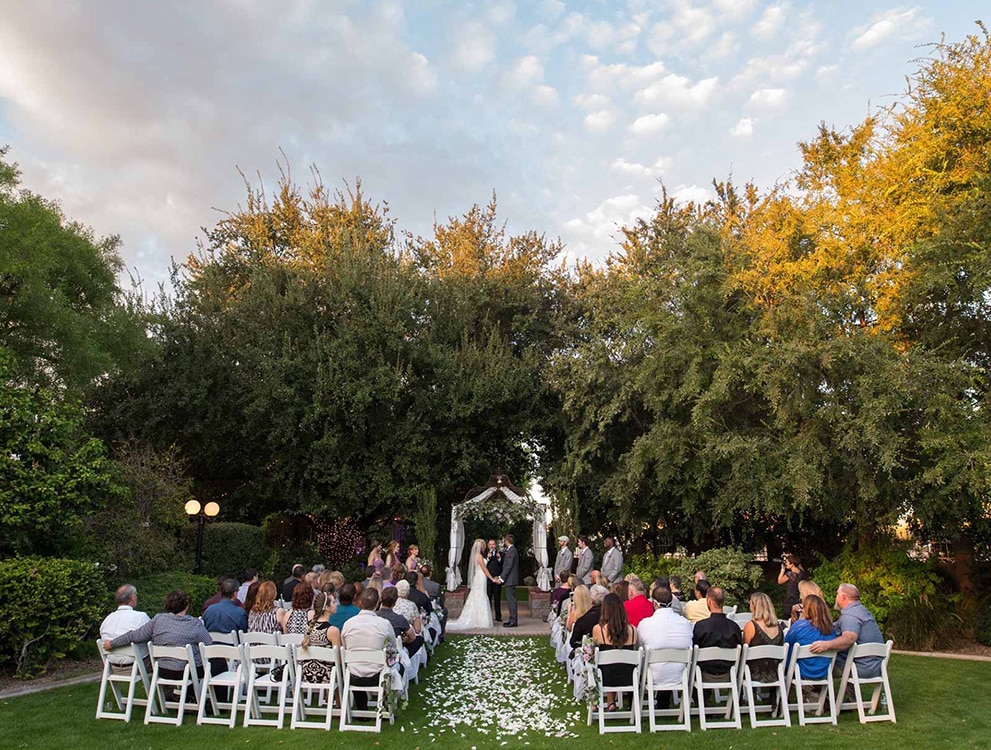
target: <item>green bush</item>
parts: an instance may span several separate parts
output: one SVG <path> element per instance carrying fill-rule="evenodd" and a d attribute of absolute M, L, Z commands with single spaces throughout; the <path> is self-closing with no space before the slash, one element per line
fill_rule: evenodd
<path fill-rule="evenodd" d="M 726 602 L 731 605 L 746 606 L 752 593 L 759 590 L 763 577 L 762 567 L 754 562 L 753 555 L 735 547 L 710 549 L 698 555 L 680 558 L 673 567 L 672 574 L 681 577 L 684 590 L 689 591 L 694 585 L 694 575 L 697 570 L 705 570 L 708 581 L 723 588 L 726 595 Z"/>
<path fill-rule="evenodd" d="M 22 557 L 0 561 L 0 664 L 14 666 L 17 676 L 31 676 L 44 670 L 51 661 L 62 657 L 82 640 L 96 636 L 99 623 L 112 607 L 112 599 L 99 569 L 95 564 L 71 559 Z"/>
<path fill-rule="evenodd" d="M 856 585 L 860 592 L 862 602 L 874 616 L 884 632 L 888 632 L 887 626 L 904 609 L 907 617 L 914 617 L 917 622 L 925 616 L 924 603 L 928 603 L 938 611 L 953 612 L 954 597 L 944 594 L 945 586 L 937 572 L 935 560 L 925 562 L 909 558 L 904 545 L 892 543 L 854 550 L 848 548 L 833 560 L 824 563 L 815 569 L 813 577 L 828 599 L 832 599 L 840 583 L 850 583 Z M 924 607 L 915 613 L 907 611 L 913 607 Z M 914 640 L 925 640 L 917 635 Z"/>
<path fill-rule="evenodd" d="M 986 600 L 978 605 L 977 612 L 975 618 L 975 639 L 984 646 L 991 646 L 991 602 Z"/>
<path fill-rule="evenodd" d="M 624 559 L 624 574 L 636 574 L 648 587 L 652 580 L 660 576 L 667 576 L 671 575 L 677 561 L 672 559 L 657 557 L 649 552 L 634 554 Z"/>
<path fill-rule="evenodd" d="M 225 522 L 207 523 L 204 529 L 201 569 L 204 574 L 214 576 L 228 575 L 240 580 L 244 569 L 249 567 L 259 569 L 264 565 L 267 557 L 263 542 L 263 531 L 261 527 L 241 523 Z M 190 524 L 184 531 L 188 548 L 191 552 L 195 553 L 198 531 L 197 524 Z"/>
<path fill-rule="evenodd" d="M 145 611 L 151 616 L 162 611 L 165 595 L 173 590 L 179 589 L 185 591 L 190 597 L 189 615 L 200 616 L 203 602 L 217 592 L 217 582 L 216 578 L 191 574 L 183 572 L 166 572 L 145 577 L 133 582 L 137 589 L 138 601 L 138 610 Z"/>
<path fill-rule="evenodd" d="M 950 606 L 945 597 L 935 601 L 925 596 L 913 596 L 890 614 L 884 634 L 893 639 L 899 648 L 920 651 L 938 651 L 954 646 L 964 639 L 964 618 Z"/>
<path fill-rule="evenodd" d="M 299 563 L 305 566 L 308 570 L 315 564 L 322 561 L 314 544 L 305 544 L 298 547 L 281 547 L 269 550 L 267 559 L 259 569 L 262 579 L 273 580 L 281 592 L 281 582 L 290 575 L 293 564 Z"/>

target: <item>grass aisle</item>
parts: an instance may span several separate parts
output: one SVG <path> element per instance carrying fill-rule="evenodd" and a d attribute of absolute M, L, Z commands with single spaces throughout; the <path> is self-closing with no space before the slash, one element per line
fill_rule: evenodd
<path fill-rule="evenodd" d="M 593 745 L 617 749 L 668 748 L 752 748 L 756 750 L 779 748 L 832 748 L 905 750 L 909 748 L 986 748 L 991 746 L 991 699 L 986 688 L 991 682 L 991 664 L 895 655 L 890 667 L 898 724 L 859 725 L 855 714 L 842 714 L 838 728 L 826 725 L 752 730 L 713 730 L 703 734 L 695 723 L 691 734 L 669 732 L 656 736 L 628 734 L 599 737 L 595 727 L 585 727 L 584 707 L 571 701 L 562 672 L 544 638 L 497 638 L 476 636 L 452 638 L 437 650 L 436 658 L 411 692 L 411 700 L 393 727 L 386 725 L 381 735 L 282 729 L 198 727 L 192 722 L 181 727 L 144 726 L 139 718 L 128 723 L 94 720 L 98 684 L 66 687 L 0 702 L 0 746 L 5 750 L 120 748 L 231 750 L 238 748 L 345 748 L 413 750 L 464 750 L 507 747 L 552 748 L 558 750 Z"/>

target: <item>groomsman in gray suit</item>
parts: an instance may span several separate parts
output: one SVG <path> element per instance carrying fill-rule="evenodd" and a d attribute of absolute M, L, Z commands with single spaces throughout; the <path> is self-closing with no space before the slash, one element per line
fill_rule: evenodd
<path fill-rule="evenodd" d="M 608 536 L 602 540 L 606 549 L 601 566 L 601 574 L 606 577 L 610 584 L 617 582 L 622 578 L 623 557 L 622 553 L 616 545 L 614 537 Z"/>
<path fill-rule="evenodd" d="M 555 585 L 559 581 L 562 573 L 570 573 L 573 561 L 573 554 L 568 546 L 570 540 L 568 536 L 564 535 L 557 538 L 560 546 L 553 569 Z"/>
<path fill-rule="evenodd" d="M 503 623 L 504 627 L 518 627 L 517 613 L 516 586 L 518 585 L 519 565 L 518 551 L 514 544 L 514 538 L 512 534 L 506 534 L 504 538 L 505 550 L 502 563 L 502 572 L 498 580 L 504 586 L 509 614 L 507 621 Z"/>
<path fill-rule="evenodd" d="M 588 537 L 584 535 L 580 535 L 577 542 L 578 556 L 576 575 L 581 581 L 587 585 L 591 585 L 591 575 L 594 564 L 594 557 L 592 551 L 588 545 Z"/>

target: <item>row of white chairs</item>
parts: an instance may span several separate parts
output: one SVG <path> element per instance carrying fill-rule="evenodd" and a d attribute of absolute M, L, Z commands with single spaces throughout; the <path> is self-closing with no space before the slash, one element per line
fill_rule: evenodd
<path fill-rule="evenodd" d="M 791 709 L 797 710 L 799 726 L 816 723 L 836 724 L 838 711 L 857 710 L 861 723 L 896 720 L 887 669 L 893 645 L 890 640 L 883 644 L 864 644 L 851 647 L 838 688 L 834 687 L 832 673 L 837 651 L 814 655 L 808 646 L 791 647 L 785 646 L 740 646 L 732 648 L 649 649 L 596 651 L 593 660 L 586 663 L 580 651 L 573 659 L 581 664 L 569 663 L 569 670 L 585 669 L 585 683 L 597 685 L 596 701 L 588 705 L 588 725 L 597 719 L 600 732 L 641 732 L 643 711 L 647 711 L 650 731 L 680 730 L 691 731 L 691 716 L 696 714 L 702 731 L 713 728 L 742 728 L 741 714 L 745 703 L 751 726 L 792 726 Z M 632 667 L 633 677 L 628 685 L 606 688 L 602 686 L 601 667 L 616 664 Z M 828 668 L 824 679 L 802 678 L 800 663 L 804 658 L 828 658 Z M 651 667 L 660 664 L 683 665 L 680 682 L 655 684 Z M 881 658 L 880 672 L 876 677 L 861 676 L 855 660 L 865 657 Z M 756 680 L 751 665 L 758 660 L 775 662 L 775 678 L 769 681 Z M 729 668 L 715 677 L 706 673 L 703 665 L 711 660 L 729 663 Z M 655 705 L 656 696 L 664 692 L 672 694 L 676 708 L 658 709 Z M 605 692 L 617 693 L 621 710 L 605 711 Z M 705 690 L 714 692 L 714 700 L 706 705 Z M 811 702 L 807 697 L 806 689 L 817 694 Z M 768 693 L 772 698 L 764 703 L 760 692 Z M 661 718 L 675 718 L 675 723 L 661 723 Z M 853 693 L 853 701 L 845 698 L 849 687 Z M 871 697 L 865 700 L 864 690 L 871 689 Z M 770 714 L 770 718 L 759 718 L 757 714 Z"/>
<path fill-rule="evenodd" d="M 342 731 L 380 731 L 383 717 L 394 723 L 382 679 L 396 680 L 386 650 L 348 649 L 331 646 L 303 646 L 295 641 L 281 644 L 255 640 L 260 634 L 234 634 L 237 643 L 218 643 L 214 634 L 215 643 L 173 647 L 132 645 L 104 652 L 101 642 L 96 643 L 104 661 L 96 718 L 129 720 L 136 705 L 145 707 L 144 723 L 167 723 L 180 726 L 187 710 L 196 710 L 197 724 L 221 724 L 236 727 L 240 710 L 243 726 L 284 726 L 286 713 L 291 711 L 290 728 L 331 728 L 335 716 Z M 308 682 L 303 679 L 302 663 L 312 659 L 330 664 L 329 682 Z M 374 687 L 352 685 L 350 667 L 359 664 L 373 668 L 378 676 Z M 405 669 L 401 687 L 405 695 L 410 681 L 416 678 L 421 661 L 410 661 L 397 638 L 397 652 Z M 183 663 L 181 678 L 166 677 L 161 671 L 161 660 L 168 658 Z M 369 697 L 368 710 L 355 709 L 353 697 L 359 691 Z M 115 667 L 110 655 L 131 659 L 129 668 Z M 223 671 L 214 673 L 210 661 L 226 663 Z M 204 671 L 202 679 L 197 675 L 196 654 Z M 149 676 L 145 660 L 146 654 L 153 668 Z M 226 693 L 227 699 L 218 697 L 218 688 Z M 356 723 L 358 719 L 372 719 L 372 723 Z"/>

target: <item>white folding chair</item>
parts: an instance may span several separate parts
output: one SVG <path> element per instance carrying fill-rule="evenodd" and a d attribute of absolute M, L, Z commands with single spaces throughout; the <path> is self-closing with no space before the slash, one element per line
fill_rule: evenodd
<path fill-rule="evenodd" d="M 365 649 L 345 649 L 341 649 L 343 683 L 340 724 L 340 731 L 381 732 L 382 714 L 387 713 L 390 723 L 394 723 L 394 715 L 386 710 L 386 697 L 383 685 L 383 675 L 391 670 L 387 663 L 387 655 L 385 650 Z M 362 686 L 352 685 L 351 665 L 359 665 L 371 667 L 375 670 L 375 686 Z M 353 694 L 357 692 L 363 692 L 369 697 L 368 710 L 359 710 L 351 706 Z M 373 719 L 374 723 L 370 725 L 353 722 L 355 718 Z"/>
<path fill-rule="evenodd" d="M 724 615 L 731 616 L 736 615 L 738 607 L 738 605 L 733 605 L 729 606 L 725 606 L 723 609 Z"/>
<path fill-rule="evenodd" d="M 766 726 L 791 726 L 791 722 L 787 699 L 787 655 L 788 651 L 786 646 L 765 645 L 752 647 L 744 645 L 741 660 L 742 669 L 740 670 L 741 690 L 747 701 L 751 727 Z M 766 682 L 754 680 L 750 663 L 755 661 L 772 660 L 776 662 L 776 680 Z M 765 705 L 757 705 L 757 689 L 777 689 L 777 702 Z M 772 718 L 759 720 L 757 716 L 758 712 L 771 712 Z"/>
<path fill-rule="evenodd" d="M 590 703 L 588 710 L 588 725 L 591 726 L 594 717 L 598 719 L 599 734 L 618 732 L 641 732 L 641 693 L 640 670 L 644 655 L 640 649 L 632 650 L 619 649 L 604 651 L 597 649 L 594 660 L 586 666 L 590 673 L 594 670 L 598 672 L 597 679 L 598 690 L 596 711 Z M 610 665 L 625 665 L 633 667 L 631 682 L 625 685 L 604 687 L 602 683 L 601 667 Z M 618 703 L 622 703 L 622 696 L 629 693 L 630 710 L 606 711 L 605 692 L 617 692 Z M 626 724 L 607 724 L 606 719 L 625 720 Z"/>
<path fill-rule="evenodd" d="M 753 615 L 749 611 L 744 613 L 740 613 L 728 615 L 729 619 L 733 620 L 742 630 L 748 622 L 752 621 Z"/>
<path fill-rule="evenodd" d="M 180 726 L 187 706 L 198 709 L 201 698 L 200 683 L 195 665 L 195 657 L 192 645 L 177 647 L 156 646 L 149 643 L 149 652 L 153 668 L 144 720 L 144 724 L 157 723 L 165 723 Z M 183 662 L 183 670 L 180 679 L 163 677 L 160 672 L 162 660 L 166 658 Z M 177 702 L 167 700 L 165 692 L 166 687 L 179 688 L 179 698 Z M 168 709 L 176 708 L 176 717 L 168 716 Z M 194 695 L 192 702 L 188 701 L 190 687 Z"/>
<path fill-rule="evenodd" d="M 130 722 L 133 706 L 146 706 L 146 698 L 149 693 L 149 679 L 143 659 L 145 651 L 140 645 L 136 644 L 114 649 L 108 654 L 103 647 L 103 639 L 97 641 L 97 649 L 101 657 L 103 668 L 96 715 L 97 719 L 117 719 Z M 130 665 L 116 665 L 110 660 L 109 655 L 128 658 L 132 661 Z M 108 687 L 118 711 L 108 708 Z M 135 692 L 139 684 L 145 698 L 138 698 Z M 120 686 L 127 685 L 127 696 L 122 695 Z"/>
<path fill-rule="evenodd" d="M 821 654 L 812 653 L 809 646 L 793 646 L 787 676 L 789 694 L 793 686 L 795 690 L 795 702 L 798 710 L 799 726 L 815 723 L 829 723 L 837 725 L 837 707 L 832 676 L 832 672 L 837 653 L 836 651 L 828 651 Z M 828 658 L 828 665 L 825 678 L 820 679 L 802 678 L 799 661 L 808 658 Z M 806 703 L 803 692 L 804 687 L 819 688 L 819 695 L 816 703 Z M 829 715 L 823 715 L 827 701 L 829 706 Z M 815 710 L 815 716 L 806 716 L 808 710 Z"/>
<path fill-rule="evenodd" d="M 235 646 L 239 645 L 239 640 L 238 631 L 222 632 L 216 632 L 210 631 L 211 640 L 212 640 L 214 644 Z"/>
<path fill-rule="evenodd" d="M 732 648 L 709 647 L 696 649 L 694 681 L 697 697 L 700 726 L 703 731 L 713 728 L 742 728 L 740 706 L 738 679 L 738 667 L 742 650 L 742 645 Z M 706 689 L 716 690 L 729 689 L 725 707 L 716 706 L 706 707 L 704 693 Z M 730 663 L 726 677 L 709 675 L 703 671 L 702 664 L 710 661 L 724 661 Z M 711 713 L 723 713 L 724 718 L 720 721 L 710 721 L 707 715 Z"/>
<path fill-rule="evenodd" d="M 220 644 L 207 645 L 200 643 L 199 650 L 204 673 L 201 688 L 201 697 L 197 717 L 197 724 L 226 724 L 230 729 L 236 726 L 238 707 L 245 682 L 245 661 L 243 647 L 238 645 Z M 223 659 L 227 665 L 227 669 L 217 674 L 213 673 L 209 659 Z M 219 701 L 215 692 L 219 686 L 228 690 L 229 700 Z M 221 710 L 228 710 L 230 715 L 226 718 L 218 715 Z M 206 715 L 207 702 L 211 708 L 211 716 Z"/>
<path fill-rule="evenodd" d="M 642 705 L 648 710 L 649 732 L 666 731 L 691 731 L 691 685 L 695 649 L 690 647 L 683 649 L 646 649 L 641 682 L 643 686 L 642 697 Z M 651 666 L 661 664 L 682 665 L 681 678 L 676 682 L 656 682 Z M 681 699 L 678 707 L 660 709 L 656 707 L 657 694 L 668 692 Z M 674 723 L 658 723 L 658 717 L 675 717 L 679 720 Z"/>
<path fill-rule="evenodd" d="M 280 634 L 253 632 L 238 632 L 239 645 L 263 645 L 278 646 Z"/>
<path fill-rule="evenodd" d="M 272 726 L 282 729 L 293 678 L 293 662 L 287 647 L 256 644 L 243 645 L 245 665 L 249 672 L 247 684 L 247 695 L 243 726 Z M 265 691 L 266 695 L 265 702 L 259 701 L 259 691 Z M 271 694 L 274 689 L 276 693 L 276 704 L 271 705 Z M 263 717 L 265 713 L 275 713 L 277 718 L 271 719 Z M 259 667 L 255 662 L 260 662 L 265 666 Z"/>
<path fill-rule="evenodd" d="M 895 710 L 892 699 L 887 667 L 894 643 L 889 639 L 885 644 L 856 644 L 850 648 L 844 668 L 839 691 L 839 711 L 856 709 L 861 723 L 884 721 L 896 722 Z M 855 660 L 865 657 L 878 657 L 882 659 L 878 676 L 874 677 L 861 677 Z M 862 692 L 864 685 L 873 687 L 870 702 L 865 701 Z M 853 685 L 855 701 L 846 701 L 847 685 Z M 885 713 L 876 713 L 880 704 L 886 708 Z"/>
<path fill-rule="evenodd" d="M 337 646 L 314 646 L 304 647 L 295 644 L 291 649 L 293 653 L 295 681 L 293 697 L 293 710 L 290 727 L 294 729 L 299 728 L 320 728 L 330 731 L 333 722 L 335 699 L 340 697 L 339 693 L 340 651 Z M 329 663 L 331 667 L 329 682 L 312 682 L 304 680 L 302 668 L 303 662 L 308 660 L 314 660 Z M 302 696 L 304 690 L 317 698 L 317 706 L 309 706 Z M 308 720 L 308 715 L 323 716 L 321 721 Z M 339 708 L 336 713 L 340 715 Z"/>
<path fill-rule="evenodd" d="M 304 635 L 296 633 L 281 633 L 277 634 L 276 633 L 278 645 L 283 646 L 290 646 L 301 645 Z"/>

